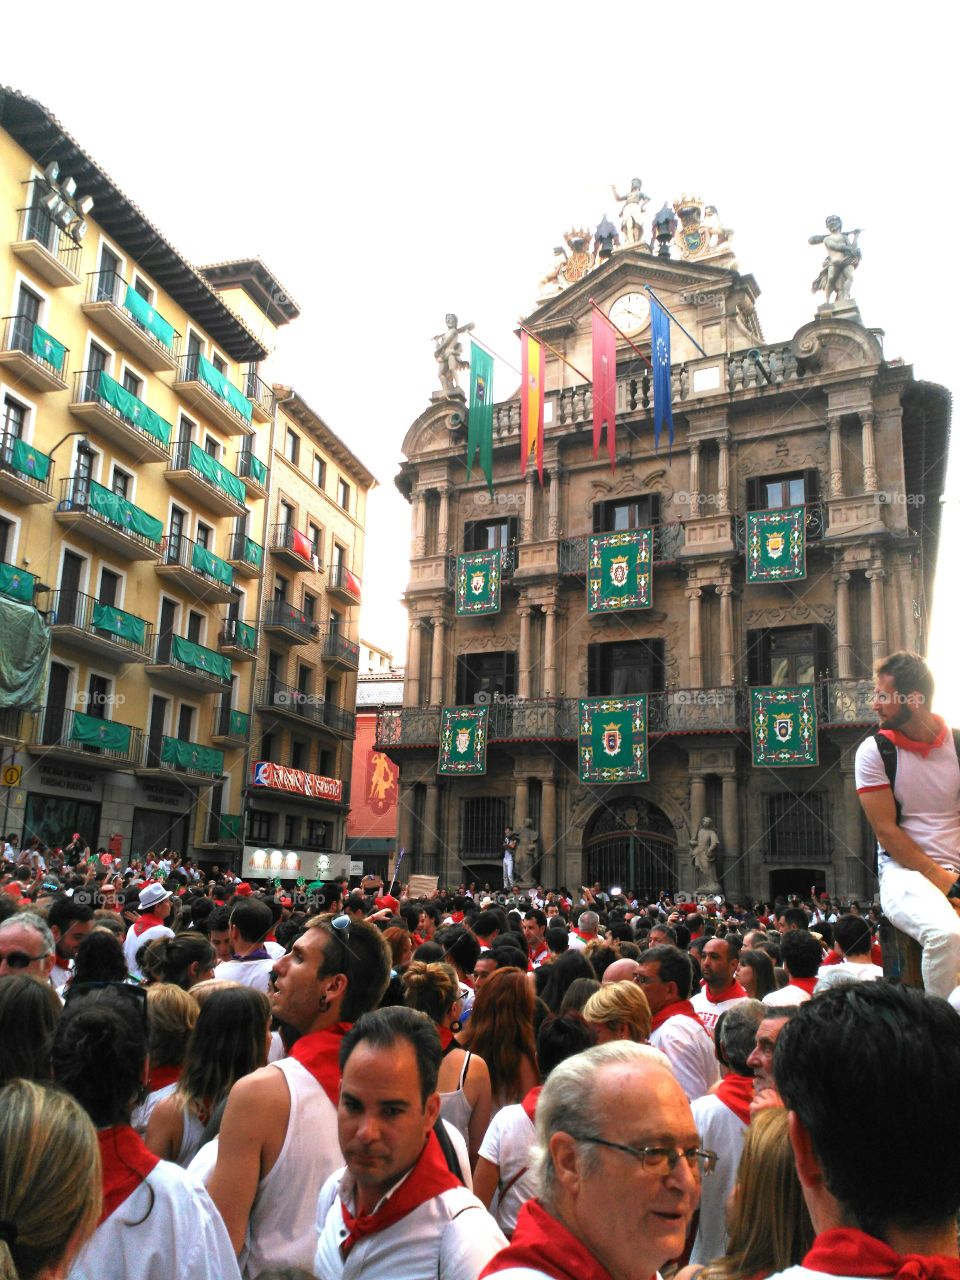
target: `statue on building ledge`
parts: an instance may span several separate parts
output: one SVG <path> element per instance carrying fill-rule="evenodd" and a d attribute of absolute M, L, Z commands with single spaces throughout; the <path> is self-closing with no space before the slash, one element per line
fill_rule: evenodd
<path fill-rule="evenodd" d="M 446 316 L 446 329 L 443 334 L 435 335 L 433 340 L 437 344 L 433 355 L 438 364 L 438 370 L 442 391 L 433 395 L 435 399 L 453 398 L 464 399 L 464 393 L 459 384 L 459 373 L 469 367 L 469 363 L 462 360 L 463 350 L 459 335 L 474 330 L 473 322 L 458 327 L 458 317 L 451 313 Z"/>
<path fill-rule="evenodd" d="M 521 828 L 516 834 L 517 843 L 515 853 L 515 884 L 520 887 L 532 887 L 534 883 L 534 870 L 537 858 L 537 852 L 539 833 L 533 826 L 532 819 L 527 817 Z"/>
<path fill-rule="evenodd" d="M 723 264 L 734 266 L 732 239 L 734 232 L 720 223 L 716 206 L 706 204 L 697 196 L 683 195 L 673 203 L 673 208 L 681 221 L 673 239 L 684 261 L 722 257 L 732 260 Z"/>
<path fill-rule="evenodd" d="M 820 272 L 813 282 L 811 292 L 824 292 L 826 306 L 834 307 L 838 304 L 846 303 L 844 310 L 852 310 L 856 308 L 850 297 L 854 274 L 862 255 L 857 241 L 862 231 L 858 228 L 851 232 L 843 232 L 841 217 L 832 214 L 826 220 L 827 233 L 810 236 L 808 241 L 811 245 L 822 244 L 827 254 Z"/>
<path fill-rule="evenodd" d="M 718 873 L 717 862 L 720 842 L 711 817 L 703 817 L 695 839 L 689 841 L 692 863 L 697 873 L 697 881 L 696 892 L 709 894 L 721 892 Z"/>
<path fill-rule="evenodd" d="M 642 190 L 642 180 L 638 178 L 631 179 L 629 191 L 621 196 L 614 184 L 611 188 L 615 200 L 622 202 L 621 217 L 621 234 L 624 247 L 644 247 L 644 230 L 642 222 L 642 215 L 648 204 L 650 199 Z"/>

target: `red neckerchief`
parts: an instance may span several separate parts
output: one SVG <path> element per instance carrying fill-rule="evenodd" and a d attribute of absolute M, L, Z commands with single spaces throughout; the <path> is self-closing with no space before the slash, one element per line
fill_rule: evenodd
<path fill-rule="evenodd" d="M 574 928 L 573 932 L 575 933 L 577 937 L 581 939 L 585 944 L 599 937 L 599 934 L 595 932 L 591 933 L 583 933 L 578 928 Z"/>
<path fill-rule="evenodd" d="M 956 1256 L 908 1254 L 900 1255 L 886 1243 L 861 1231 L 850 1228 L 838 1228 L 824 1232 L 817 1237 L 813 1247 L 803 1259 L 803 1265 L 810 1269 L 838 1276 L 861 1277 L 896 1277 L 900 1280 L 960 1280 L 960 1260 Z"/>
<path fill-rule="evenodd" d="M 451 922 L 455 924 L 463 923 L 464 913 L 461 911 L 454 911 L 451 915 Z"/>
<path fill-rule="evenodd" d="M 713 995 L 709 987 L 705 983 L 702 989 L 702 991 L 709 1003 L 718 1004 L 729 1000 L 741 998 L 747 998 L 747 994 L 744 988 L 735 980 L 725 989 L 716 996 Z"/>
<path fill-rule="evenodd" d="M 528 952 L 529 964 L 535 967 L 538 959 L 542 961 L 542 957 L 547 956 L 550 954 L 548 946 L 544 943 L 536 953 Z"/>
<path fill-rule="evenodd" d="M 454 1040 L 454 1034 L 450 1028 L 437 1025 L 437 1030 L 440 1040 L 442 1051 L 445 1053 Z"/>
<path fill-rule="evenodd" d="M 924 760 L 933 749 L 943 746 L 946 740 L 948 731 L 945 721 L 937 715 L 932 715 L 932 719 L 936 727 L 936 736 L 932 742 L 923 742 L 907 737 L 895 729 L 883 730 L 878 731 L 880 735 L 886 738 L 898 748 L 919 754 Z"/>
<path fill-rule="evenodd" d="M 535 1198 L 522 1204 L 510 1244 L 493 1257 L 480 1274 L 479 1280 L 483 1280 L 504 1271 L 525 1268 L 545 1274 L 555 1280 L 612 1280 L 610 1274 L 575 1236 L 558 1220 L 546 1211 Z"/>
<path fill-rule="evenodd" d="M 750 1105 L 754 1098 L 754 1078 L 734 1073 L 730 1073 L 721 1080 L 716 1090 L 716 1095 L 746 1126 L 750 1121 Z"/>
<path fill-rule="evenodd" d="M 651 1031 L 655 1030 L 669 1019 L 675 1016 L 686 1016 L 696 1022 L 698 1026 L 703 1026 L 694 1008 L 689 1000 L 683 1000 L 674 1002 L 663 1007 L 657 1014 L 653 1015 L 651 1023 Z"/>
<path fill-rule="evenodd" d="M 814 989 L 818 981 L 817 977 L 805 978 L 806 977 L 795 978 L 791 977 L 788 984 L 798 987 L 810 995 L 814 995 Z"/>
<path fill-rule="evenodd" d="M 321 1086 L 334 1106 L 338 1105 L 340 1079 L 339 1054 L 343 1036 L 350 1030 L 352 1023 L 339 1022 L 323 1030 L 307 1034 L 296 1041 L 289 1056 L 301 1063 Z"/>
<path fill-rule="evenodd" d="M 148 1093 L 152 1093 L 169 1085 L 178 1082 L 183 1070 L 183 1065 L 164 1065 L 151 1068 L 147 1086 Z"/>
<path fill-rule="evenodd" d="M 535 1123 L 535 1113 L 538 1099 L 540 1095 L 542 1086 L 536 1086 L 530 1090 L 522 1100 L 520 1104 L 531 1123 Z"/>
<path fill-rule="evenodd" d="M 343 1221 L 349 1233 L 339 1246 L 344 1260 L 358 1241 L 364 1237 L 387 1229 L 426 1202 L 462 1185 L 447 1166 L 436 1134 L 432 1130 L 416 1163 L 404 1178 L 373 1213 L 353 1216 L 342 1199 L 341 1206 Z"/>
<path fill-rule="evenodd" d="M 148 913 L 140 916 L 133 926 L 135 936 L 139 936 L 148 929 L 159 926 L 164 926 L 164 921 L 150 913 Z"/>
<path fill-rule="evenodd" d="M 160 1162 L 159 1158 L 148 1150 L 139 1135 L 128 1125 L 119 1125 L 97 1131 L 102 1167 L 102 1211 L 97 1226 L 102 1223 L 129 1197 Z"/>

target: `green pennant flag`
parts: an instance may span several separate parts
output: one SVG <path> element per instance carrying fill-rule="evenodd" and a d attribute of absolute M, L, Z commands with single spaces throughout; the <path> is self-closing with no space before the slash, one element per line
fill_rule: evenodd
<path fill-rule="evenodd" d="M 244 546 L 244 559 L 248 562 L 260 568 L 263 563 L 263 548 L 252 539 L 247 536 Z"/>
<path fill-rule="evenodd" d="M 49 474 L 50 466 L 50 458 L 32 447 L 22 440 L 18 438 L 13 441 L 11 457 L 13 467 L 18 472 L 41 482 L 45 482 Z"/>
<path fill-rule="evenodd" d="M 482 775 L 486 773 L 487 751 L 488 706 L 443 708 L 437 773 L 447 775 Z"/>
<path fill-rule="evenodd" d="M 35 322 L 33 329 L 31 344 L 32 353 L 59 373 L 63 370 L 66 353 L 65 346 Z"/>
<path fill-rule="evenodd" d="M 23 602 L 32 603 L 36 578 L 28 572 L 6 562 L 0 562 L 0 593 Z"/>
<path fill-rule="evenodd" d="M 793 767 L 814 766 L 818 763 L 817 715 L 814 685 L 750 688 L 753 767 Z"/>
<path fill-rule="evenodd" d="M 94 603 L 92 610 L 92 620 L 94 628 L 114 635 L 140 646 L 145 644 L 147 626 L 144 620 L 117 608 L 100 603 Z"/>
<path fill-rule="evenodd" d="M 626 697 L 579 699 L 578 748 L 580 782 L 598 784 L 648 780 L 647 739 L 647 699 L 645 694 Z"/>
<path fill-rule="evenodd" d="M 233 586 L 233 568 L 226 562 L 214 555 L 198 543 L 194 543 L 191 561 L 191 567 L 195 570 L 202 572 L 228 586 Z"/>
<path fill-rule="evenodd" d="M 153 308 L 152 304 L 138 293 L 133 287 L 127 285 L 123 307 L 159 342 L 170 350 L 173 350 L 176 332 L 171 324 Z"/>
<path fill-rule="evenodd" d="M 186 741 L 164 736 L 161 748 L 161 762 L 172 764 L 191 771 L 218 775 L 223 773 L 224 752 Z"/>
<path fill-rule="evenodd" d="M 97 746 L 127 755 L 130 749 L 131 727 L 126 725 L 77 712 L 74 716 L 71 738 L 85 745 Z"/>
<path fill-rule="evenodd" d="M 479 453 L 479 466 L 486 478 L 489 489 L 493 493 L 493 356 L 471 341 L 470 382 L 470 395 L 468 423 L 466 471 L 469 482 L 475 454 Z"/>
<path fill-rule="evenodd" d="M 220 489 L 241 506 L 245 503 L 245 490 L 240 479 L 223 466 L 220 462 L 195 443 L 191 441 L 189 453 L 190 465 L 210 482 L 214 486 Z"/>
<path fill-rule="evenodd" d="M 756 511 L 747 513 L 746 581 L 751 584 L 798 580 L 806 577 L 805 544 L 805 509 L 802 505 L 774 510 Z"/>
<path fill-rule="evenodd" d="M 588 613 L 620 612 L 652 607 L 652 559 L 653 535 L 652 528 L 600 534 L 589 537 L 587 588 Z"/>
<path fill-rule="evenodd" d="M 251 454 L 248 457 L 249 474 L 251 479 L 261 487 L 267 487 L 268 466 Z"/>
<path fill-rule="evenodd" d="M 501 609 L 501 551 L 497 549 L 457 555 L 456 606 L 455 611 L 457 616 L 475 616 L 499 613 Z"/>
<path fill-rule="evenodd" d="M 160 543 L 163 536 L 163 527 L 162 522 L 95 481 L 89 481 L 89 508 L 126 532 L 135 533 L 152 542 Z"/>
<path fill-rule="evenodd" d="M 133 427 L 157 439 L 165 448 L 169 447 L 172 430 L 171 424 L 102 370 L 98 377 L 96 394 L 122 418 Z"/>
<path fill-rule="evenodd" d="M 256 638 L 256 628 L 250 624 L 237 620 L 235 623 L 235 642 L 238 647 L 248 650 L 250 652 L 255 652 L 257 647 Z"/>
<path fill-rule="evenodd" d="M 181 636 L 172 636 L 171 651 L 173 658 L 188 668 L 205 672 L 227 682 L 232 678 L 232 662 L 222 655 L 201 645 L 192 642 Z"/>

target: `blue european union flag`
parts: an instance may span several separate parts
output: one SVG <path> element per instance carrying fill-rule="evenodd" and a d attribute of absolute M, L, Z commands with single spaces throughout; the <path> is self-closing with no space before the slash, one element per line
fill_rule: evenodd
<path fill-rule="evenodd" d="M 658 450 L 661 430 L 666 423 L 671 450 L 674 440 L 674 427 L 672 413 L 671 355 L 670 348 L 670 321 L 665 311 L 651 297 L 651 321 L 654 409 L 654 433 L 655 449 Z"/>

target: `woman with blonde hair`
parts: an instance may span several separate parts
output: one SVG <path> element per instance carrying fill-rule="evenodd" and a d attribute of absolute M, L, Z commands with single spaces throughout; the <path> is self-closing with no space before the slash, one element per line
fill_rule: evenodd
<path fill-rule="evenodd" d="M 460 992 L 456 971 L 448 963 L 412 961 L 401 975 L 405 1005 L 426 1014 L 436 1024 L 441 1041 L 442 1057 L 437 1086 L 441 1101 L 440 1115 L 461 1133 L 468 1148 L 471 1168 L 476 1161 L 491 1114 L 491 1080 L 486 1064 L 477 1054 L 461 1048 L 454 1038 L 455 1030 L 459 1030 Z"/>
<path fill-rule="evenodd" d="M 75 1255 L 95 1230 L 101 1209 L 100 1156 L 95 1128 L 81 1106 L 66 1093 L 18 1078 L 0 1089 L 0 1280 L 34 1280 L 67 1273 Z"/>
<path fill-rule="evenodd" d="M 650 1033 L 652 1016 L 647 999 L 641 987 L 631 980 L 606 983 L 589 998 L 583 1007 L 583 1016 L 596 1033 L 598 1045 L 617 1040 L 628 1040 L 638 1043 L 646 1043 Z"/>
<path fill-rule="evenodd" d="M 526 976 L 519 968 L 508 966 L 495 970 L 477 991 L 470 1020 L 460 1039 L 461 1045 L 481 1057 L 487 1066 L 491 1080 L 493 1114 L 504 1106 L 521 1102 L 540 1082 L 533 1027 L 535 996 Z"/>
<path fill-rule="evenodd" d="M 132 1126 L 141 1136 L 145 1135 L 154 1108 L 173 1093 L 180 1079 L 190 1040 L 199 1012 L 196 1002 L 181 987 L 168 983 L 156 983 L 146 988 L 149 1037 L 149 1073 L 146 1097 L 133 1113 Z"/>

